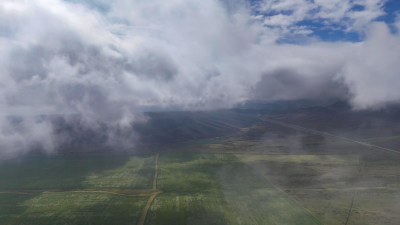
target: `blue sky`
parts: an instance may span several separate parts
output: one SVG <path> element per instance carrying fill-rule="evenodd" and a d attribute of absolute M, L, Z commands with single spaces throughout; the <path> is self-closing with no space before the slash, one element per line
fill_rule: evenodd
<path fill-rule="evenodd" d="M 392 32 L 396 32 L 396 27 L 393 25 L 400 12 L 400 1 L 396 0 L 372 0 L 370 1 L 362 0 L 281 0 L 248 0 L 248 7 L 250 8 L 252 15 L 261 20 L 265 20 L 265 27 L 277 30 L 281 30 L 280 37 L 275 41 L 278 43 L 298 43 L 309 42 L 311 37 L 324 41 L 331 42 L 340 41 L 361 42 L 365 37 L 364 28 L 370 23 L 376 21 L 381 21 L 386 23 L 390 28 Z M 109 1 L 99 0 L 65 0 L 65 1 L 78 4 L 82 4 L 101 13 L 106 14 L 111 10 L 112 5 Z M 246 5 L 242 1 L 222 0 L 227 8 L 232 8 L 233 5 Z M 277 18 L 283 16 L 280 21 L 276 21 L 271 25 L 271 18 Z M 358 18 L 361 13 L 370 16 L 367 19 L 362 16 Z"/>
<path fill-rule="evenodd" d="M 363 40 L 365 36 L 364 29 L 369 23 L 376 21 L 380 21 L 384 22 L 390 26 L 392 32 L 396 32 L 396 28 L 393 25 L 400 12 L 400 1 L 396 0 L 380 1 L 382 0 L 372 1 L 362 1 L 332 0 L 329 6 L 329 1 L 285 0 L 278 1 L 274 0 L 265 1 L 261 0 L 251 0 L 253 14 L 265 20 L 265 27 L 284 30 L 278 42 L 283 43 L 297 43 L 308 40 L 303 36 L 317 38 L 323 41 L 333 42 L 336 41 L 343 41 L 358 42 Z M 364 13 L 364 18 L 360 15 Z M 276 5 L 282 5 L 277 8 Z M 299 33 L 299 27 L 301 32 Z"/>
<path fill-rule="evenodd" d="M 400 1 L 396 0 L 373 0 L 369 1 L 361 0 L 332 0 L 328 1 L 314 0 L 248 0 L 248 5 L 253 15 L 259 19 L 265 20 L 265 27 L 277 30 L 281 29 L 280 37 L 276 39 L 276 43 L 295 43 L 300 44 L 309 42 L 311 37 L 324 41 L 330 42 L 341 41 L 360 42 L 366 37 L 362 26 L 375 21 L 381 21 L 386 23 L 390 28 L 392 32 L 396 32 L 396 27 L 393 25 L 400 12 Z M 98 11 L 104 14 L 108 13 L 112 7 L 110 2 L 102 0 L 64 0 L 66 1 L 78 4 L 83 4 L 87 7 Z M 358 13 L 364 13 L 371 16 L 360 24 L 361 18 L 356 18 Z M 221 0 L 229 7 L 233 5 L 238 5 L 239 1 Z M 275 21 L 272 25 L 270 19 L 279 17 L 283 16 L 280 21 Z M 331 15 L 323 15 L 324 11 Z M 280 4 L 280 7 L 273 7 Z"/>

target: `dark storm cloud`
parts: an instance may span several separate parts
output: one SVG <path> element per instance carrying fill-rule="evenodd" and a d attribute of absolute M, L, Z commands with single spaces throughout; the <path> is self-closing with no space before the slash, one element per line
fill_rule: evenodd
<path fill-rule="evenodd" d="M 342 80 L 336 78 L 334 74 L 322 76 L 310 77 L 304 74 L 300 74 L 294 70 L 290 69 L 279 69 L 270 73 L 264 74 L 259 82 L 254 87 L 251 92 L 253 98 L 258 99 L 272 100 L 289 99 L 300 99 L 304 98 L 319 99 L 324 99 L 335 98 L 346 99 L 350 97 L 348 87 L 344 84 Z"/>

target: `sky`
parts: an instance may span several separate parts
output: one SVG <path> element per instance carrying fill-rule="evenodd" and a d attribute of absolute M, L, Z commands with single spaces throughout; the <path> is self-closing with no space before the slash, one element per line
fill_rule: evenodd
<path fill-rule="evenodd" d="M 396 0 L 170 0 L 83 0 L 1 0 L 0 8 L 0 158 L 26 152 L 32 146 L 37 146 L 50 152 L 60 144 L 53 139 L 54 131 L 52 124 L 45 120 L 38 119 L 38 115 L 59 115 L 67 119 L 73 115 L 79 115 L 82 125 L 95 130 L 104 125 L 114 132 L 129 131 L 132 124 L 146 121 L 145 116 L 139 112 L 146 107 L 177 107 L 187 110 L 204 110 L 226 108 L 250 99 L 273 100 L 312 98 L 336 98 L 348 100 L 355 110 L 384 108 L 388 104 L 400 102 L 400 2 Z"/>

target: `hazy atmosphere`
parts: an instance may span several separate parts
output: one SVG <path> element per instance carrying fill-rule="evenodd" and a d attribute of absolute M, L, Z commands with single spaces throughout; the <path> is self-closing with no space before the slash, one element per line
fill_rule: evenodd
<path fill-rule="evenodd" d="M 25 1 L 3 0 L 0 4 L 0 109 L 0 137 L 1 155 L 23 152 L 32 144 L 51 151 L 58 143 L 53 140 L 53 127 L 48 121 L 39 119 L 40 115 L 58 115 L 67 119 L 72 115 L 79 115 L 82 125 L 96 129 L 100 122 L 107 126 L 111 137 L 113 132 L 130 128 L 133 123 L 147 120 L 140 112 L 148 108 L 173 108 L 189 110 L 203 110 L 227 108 L 250 99 L 273 100 L 315 98 L 336 98 L 348 100 L 354 109 L 381 108 L 387 104 L 399 102 L 400 64 L 400 26 L 399 7 L 397 1 L 373 0 L 302 0 L 240 1 L 220 0 L 191 0 L 111 1 L 95 0 L 77 1 L 73 0 Z M 17 128 L 13 124 L 13 120 L 19 120 Z"/>
<path fill-rule="evenodd" d="M 400 219 L 400 0 L 70 0 L 0 0 L 0 225 L 111 225 L 380 225 L 399 225 Z"/>

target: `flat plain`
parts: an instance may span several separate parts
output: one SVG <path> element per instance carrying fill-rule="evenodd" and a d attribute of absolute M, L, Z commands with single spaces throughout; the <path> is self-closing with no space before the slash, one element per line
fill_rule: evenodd
<path fill-rule="evenodd" d="M 386 224 L 399 224 L 400 218 L 396 210 L 400 201 L 399 166 L 392 157 L 370 160 L 366 157 L 354 154 L 339 155 L 315 154 L 241 154 L 219 153 L 168 153 L 160 153 L 158 164 L 157 188 L 160 192 L 152 202 L 146 215 L 144 224 L 333 224 L 377 224 L 384 220 Z M 28 159 L 29 163 L 12 162 L 1 164 L 2 170 L 0 198 L 0 224 L 136 224 L 151 193 L 150 189 L 154 176 L 154 153 L 127 157 L 102 155 L 82 159 L 50 157 L 32 157 Z M 22 180 L 9 179 L 12 175 L 5 170 L 13 171 Z M 80 177 L 72 176 L 78 169 L 85 171 Z M 24 182 L 22 178 L 29 175 L 30 179 Z M 58 174 L 58 180 L 51 175 Z"/>
<path fill-rule="evenodd" d="M 293 116 L 300 125 L 291 125 L 290 115 L 280 114 L 272 118 L 286 122 L 269 122 L 271 118 L 252 116 L 241 122 L 237 115 L 232 123 L 226 113 L 215 114 L 211 119 L 203 113 L 188 116 L 187 121 L 171 120 L 163 114 L 156 114 L 158 119 L 152 126 L 140 128 L 153 134 L 145 137 L 153 143 L 164 139 L 170 144 L 149 145 L 140 153 L 115 153 L 111 154 L 81 153 L 50 155 L 30 155 L 16 159 L 0 162 L 0 224 L 20 225 L 65 224 L 133 224 L 142 225 L 219 224 L 261 224 L 291 224 L 305 225 L 320 224 L 333 225 L 400 224 L 400 157 L 398 153 L 374 147 L 372 144 L 395 150 L 399 145 L 399 136 L 393 133 L 393 126 L 376 132 L 369 128 L 362 128 L 360 136 L 353 135 L 352 131 L 333 134 L 312 130 L 321 128 L 322 123 L 331 128 L 337 124 L 328 120 L 311 120 L 306 124 L 310 129 L 302 128 L 307 118 L 302 120 L 303 113 Z M 171 143 L 181 133 L 186 135 L 183 142 Z M 154 131 L 159 128 L 158 123 L 173 132 Z"/>

